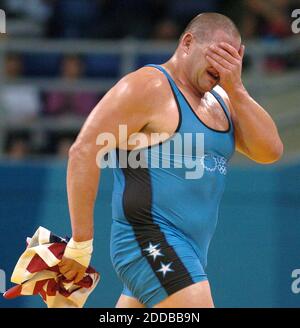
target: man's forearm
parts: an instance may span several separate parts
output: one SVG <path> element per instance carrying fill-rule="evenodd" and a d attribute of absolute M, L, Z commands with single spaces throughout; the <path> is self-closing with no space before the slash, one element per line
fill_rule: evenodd
<path fill-rule="evenodd" d="M 244 88 L 242 88 L 229 95 L 230 100 L 234 111 L 235 121 L 235 127 L 242 139 L 246 148 L 255 159 L 263 161 L 270 162 L 277 159 L 281 156 L 283 149 L 282 143 L 275 124 L 270 116 L 248 93 Z"/>
<path fill-rule="evenodd" d="M 259 162 L 266 163 L 270 163 L 279 159 L 283 151 L 283 146 L 277 131 L 276 126 L 269 114 L 248 94 L 243 85 L 241 77 L 242 67 L 242 62 L 245 49 L 244 45 L 241 45 L 239 51 L 230 44 L 222 41 L 219 45 L 212 44 L 206 50 L 206 60 L 218 71 L 220 78 L 220 86 L 226 91 L 232 105 L 232 115 L 235 126 L 235 132 L 237 144 L 237 149 L 252 159 Z"/>
<path fill-rule="evenodd" d="M 67 173 L 67 187 L 69 208 L 72 228 L 72 236 L 75 241 L 85 241 L 93 238 L 94 205 L 96 199 L 100 175 L 100 171 L 96 163 L 96 158 L 88 150 L 86 145 L 84 150 L 73 147 L 70 152 Z"/>

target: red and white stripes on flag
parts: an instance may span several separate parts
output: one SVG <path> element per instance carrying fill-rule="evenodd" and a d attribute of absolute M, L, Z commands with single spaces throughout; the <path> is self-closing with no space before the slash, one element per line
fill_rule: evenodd
<path fill-rule="evenodd" d="M 58 265 L 64 253 L 65 248 L 67 244 L 67 240 L 53 234 L 48 230 L 42 227 L 39 227 L 32 238 L 27 238 L 27 247 L 25 251 L 19 259 L 12 274 L 11 281 L 17 285 L 9 289 L 3 296 L 8 299 L 11 299 L 23 295 L 40 295 L 49 308 L 79 308 L 83 307 L 90 293 L 93 291 L 100 279 L 100 275 L 91 266 L 87 269 L 85 277 L 80 282 L 76 283 L 67 280 L 59 271 Z"/>

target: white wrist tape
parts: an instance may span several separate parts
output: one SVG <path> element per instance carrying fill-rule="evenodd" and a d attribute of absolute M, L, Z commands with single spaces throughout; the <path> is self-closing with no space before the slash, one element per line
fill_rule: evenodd
<path fill-rule="evenodd" d="M 84 266 L 88 268 L 91 259 L 91 255 L 93 251 L 93 239 L 87 241 L 79 242 L 74 241 L 72 237 L 65 248 L 64 256 L 68 258 L 72 259 Z"/>

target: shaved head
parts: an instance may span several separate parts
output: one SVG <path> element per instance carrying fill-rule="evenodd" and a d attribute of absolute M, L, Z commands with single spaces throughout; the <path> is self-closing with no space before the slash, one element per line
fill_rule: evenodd
<path fill-rule="evenodd" d="M 220 82 L 220 75 L 216 68 L 212 64 L 207 55 L 209 51 L 214 48 L 220 48 L 221 44 L 225 44 L 235 51 L 235 54 L 239 54 L 242 49 L 241 40 L 241 36 L 236 26 L 230 18 L 218 13 L 202 13 L 193 18 L 187 26 L 181 36 L 177 47 L 170 61 L 170 65 L 179 66 L 187 82 L 192 86 L 194 90 L 202 95 L 211 90 Z"/>
<path fill-rule="evenodd" d="M 194 35 L 198 41 L 206 41 L 211 40 L 215 32 L 220 31 L 224 31 L 230 36 L 234 38 L 241 38 L 240 33 L 237 28 L 233 21 L 228 17 L 218 13 L 202 13 L 193 18 L 189 23 L 182 34 L 179 40 L 181 40 L 186 33 L 190 33 Z"/>

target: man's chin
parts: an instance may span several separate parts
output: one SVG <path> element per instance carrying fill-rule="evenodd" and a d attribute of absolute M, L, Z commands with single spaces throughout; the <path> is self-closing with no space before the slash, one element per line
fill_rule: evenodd
<path fill-rule="evenodd" d="M 203 93 L 209 92 L 215 88 L 215 87 L 218 83 L 218 81 L 214 83 L 210 83 L 212 82 L 210 80 L 209 82 L 204 85 L 204 84 L 199 85 L 199 92 L 205 94 Z"/>
<path fill-rule="evenodd" d="M 217 84 L 209 84 L 211 85 L 203 86 L 198 90 L 202 93 L 204 93 L 212 91 L 213 89 Z"/>

